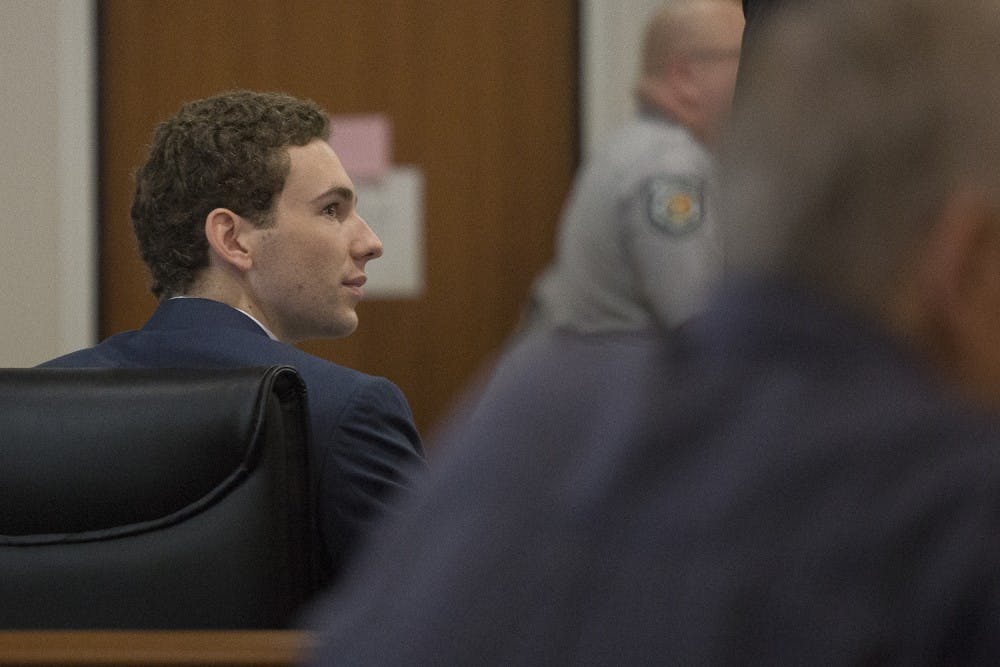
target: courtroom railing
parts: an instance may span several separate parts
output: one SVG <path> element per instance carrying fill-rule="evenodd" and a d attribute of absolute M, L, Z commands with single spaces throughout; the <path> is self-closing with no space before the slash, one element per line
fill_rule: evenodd
<path fill-rule="evenodd" d="M 306 658 L 315 641 L 307 633 L 283 630 L 238 631 L 0 631 L 0 667 L 162 667 L 292 667 L 301 664 Z"/>

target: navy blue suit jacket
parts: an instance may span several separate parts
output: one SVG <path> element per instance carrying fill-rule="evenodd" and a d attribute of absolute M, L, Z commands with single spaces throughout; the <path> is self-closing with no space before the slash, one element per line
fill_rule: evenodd
<path fill-rule="evenodd" d="M 369 530 L 369 524 L 385 512 L 399 491 L 410 486 L 413 477 L 423 467 L 421 443 L 407 402 L 400 390 L 385 378 L 371 376 L 327 361 L 270 338 L 261 327 L 240 311 L 219 302 L 198 298 L 164 300 L 142 329 L 112 336 L 96 346 L 74 352 L 42 364 L 51 367 L 237 367 L 285 364 L 296 368 L 306 383 L 310 417 L 312 464 L 319 528 L 329 559 L 332 576 Z"/>

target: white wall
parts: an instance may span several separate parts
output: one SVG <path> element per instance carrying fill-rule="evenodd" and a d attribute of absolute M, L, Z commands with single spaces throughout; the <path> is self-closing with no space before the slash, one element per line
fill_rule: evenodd
<path fill-rule="evenodd" d="M 643 28 L 652 11 L 660 5 L 660 0 L 584 0 L 580 3 L 581 19 L 581 154 L 584 158 L 596 147 L 600 145 L 609 132 L 621 125 L 634 111 L 632 92 L 637 77 Z"/>
<path fill-rule="evenodd" d="M 96 331 L 95 129 L 94 9 L 91 0 L 1 0 L 0 5 L 0 169 L 0 349 L 0 366 L 28 366 L 92 342 Z"/>

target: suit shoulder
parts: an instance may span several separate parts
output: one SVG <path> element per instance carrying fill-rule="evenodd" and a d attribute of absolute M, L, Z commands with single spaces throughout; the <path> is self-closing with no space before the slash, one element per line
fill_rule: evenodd
<path fill-rule="evenodd" d="M 295 348 L 290 348 L 291 353 L 284 362 L 298 369 L 308 387 L 336 387 L 339 394 L 346 396 L 362 395 L 383 397 L 394 402 L 401 401 L 405 403 L 402 392 L 397 385 L 387 378 L 362 372 Z"/>

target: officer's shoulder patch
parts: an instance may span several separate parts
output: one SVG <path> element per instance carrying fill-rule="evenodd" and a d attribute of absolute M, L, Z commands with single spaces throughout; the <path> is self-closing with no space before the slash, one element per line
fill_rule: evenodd
<path fill-rule="evenodd" d="M 685 235 L 700 227 L 704 215 L 703 196 L 704 187 L 702 182 L 695 178 L 676 176 L 659 176 L 648 181 L 646 189 L 647 207 L 647 216 L 652 225 L 659 230 L 677 236 Z"/>

